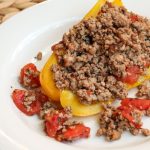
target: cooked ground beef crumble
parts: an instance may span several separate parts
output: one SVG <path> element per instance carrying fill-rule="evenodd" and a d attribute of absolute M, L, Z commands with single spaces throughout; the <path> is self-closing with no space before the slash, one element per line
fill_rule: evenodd
<path fill-rule="evenodd" d="M 96 18 L 91 18 L 86 20 L 82 20 L 79 24 L 75 25 L 67 34 L 64 34 L 62 41 L 52 47 L 52 49 L 56 55 L 58 61 L 58 65 L 53 65 L 52 70 L 54 73 L 54 78 L 56 85 L 59 89 L 69 89 L 78 95 L 80 98 L 81 103 L 90 104 L 102 100 L 108 100 L 112 98 L 125 98 L 127 95 L 127 90 L 125 84 L 117 79 L 126 76 L 126 70 L 127 66 L 138 66 L 142 73 L 145 69 L 145 65 L 150 61 L 150 21 L 145 18 L 128 11 L 123 7 L 113 7 L 110 3 L 106 3 L 102 8 Z"/>
<path fill-rule="evenodd" d="M 36 96 L 34 91 L 26 91 L 25 94 L 23 105 L 24 103 L 24 105 L 27 109 L 27 111 L 31 111 L 29 110 L 32 109 L 30 105 L 34 102 L 36 101 Z"/>
<path fill-rule="evenodd" d="M 44 103 L 40 110 L 39 116 L 41 119 L 45 119 L 44 118 L 47 113 L 49 113 L 53 111 L 57 108 L 52 102 L 48 101 Z"/>
<path fill-rule="evenodd" d="M 132 113 L 131 115 L 134 119 L 134 123 L 130 122 L 127 118 L 129 118 L 129 116 L 125 118 L 122 112 L 116 108 L 112 106 L 107 105 L 103 105 L 104 107 L 104 111 L 100 113 L 99 120 L 100 127 L 98 130 L 96 135 L 99 136 L 105 136 L 106 140 L 108 141 L 112 141 L 120 139 L 123 132 L 125 131 L 129 131 L 132 135 L 136 135 L 141 134 L 145 136 L 150 136 L 150 131 L 149 129 L 145 129 L 141 127 L 143 123 L 142 122 L 142 117 L 144 113 L 142 111 L 135 109 L 132 108 Z"/>
<path fill-rule="evenodd" d="M 137 97 L 143 98 L 150 99 L 150 81 L 145 81 L 145 82 L 141 84 L 143 85 L 138 86 L 138 92 L 136 94 Z"/>

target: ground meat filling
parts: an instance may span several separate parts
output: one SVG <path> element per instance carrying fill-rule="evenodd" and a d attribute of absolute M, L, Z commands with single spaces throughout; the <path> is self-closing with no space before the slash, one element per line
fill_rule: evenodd
<path fill-rule="evenodd" d="M 150 136 L 150 131 L 149 129 L 145 129 L 134 124 L 142 125 L 142 120 L 143 112 L 133 108 L 131 116 L 134 117 L 134 123 L 128 120 L 130 119 L 125 118 L 122 112 L 116 108 L 112 106 L 107 105 L 103 105 L 104 110 L 101 114 L 100 112 L 99 121 L 100 127 L 97 131 L 96 135 L 99 136 L 105 136 L 105 139 L 108 141 L 112 141 L 119 140 L 121 137 L 124 131 L 129 131 L 132 135 L 136 135 L 141 134 L 145 136 Z"/>
<path fill-rule="evenodd" d="M 54 73 L 54 78 L 56 86 L 60 89 L 69 89 L 79 96 L 81 103 L 88 104 L 94 103 L 103 100 L 108 100 L 112 98 L 119 98 L 124 99 L 127 95 L 127 90 L 125 84 L 117 80 L 126 76 L 126 68 L 129 66 L 137 66 L 140 68 L 141 72 L 145 71 L 145 66 L 150 65 L 146 62 L 150 62 L 150 20 L 127 11 L 124 7 L 113 7 L 110 3 L 106 3 L 101 10 L 96 18 L 91 18 L 86 20 L 82 20 L 79 24 L 75 25 L 67 34 L 64 34 L 62 41 L 52 47 L 57 57 L 58 65 L 53 65 L 52 70 Z"/>
<path fill-rule="evenodd" d="M 42 119 L 44 119 L 45 115 L 55 110 L 57 107 L 49 101 L 48 101 L 44 103 L 40 110 L 39 117 Z"/>
<path fill-rule="evenodd" d="M 136 96 L 141 98 L 150 99 L 150 81 L 145 81 L 142 85 L 138 86 L 138 93 L 137 91 Z"/>

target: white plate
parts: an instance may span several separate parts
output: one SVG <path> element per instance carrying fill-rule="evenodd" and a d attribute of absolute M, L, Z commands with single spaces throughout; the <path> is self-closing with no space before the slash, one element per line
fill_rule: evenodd
<path fill-rule="evenodd" d="M 106 142 L 102 137 L 98 138 L 95 137 L 95 133 L 98 126 L 97 120 L 93 117 L 85 118 L 78 118 L 86 122 L 84 123 L 92 128 L 91 137 L 88 139 L 82 140 L 69 144 L 65 144 L 57 142 L 52 139 L 47 137 L 42 130 L 42 123 L 35 117 L 28 117 L 21 113 L 14 105 L 11 99 L 10 95 L 12 91 L 11 86 L 15 88 L 20 88 L 20 87 L 17 81 L 17 76 L 21 67 L 25 64 L 29 62 L 35 62 L 34 58 L 38 51 L 42 50 L 44 55 L 44 59 L 40 62 L 36 63 L 40 69 L 46 60 L 49 56 L 51 52 L 50 48 L 53 43 L 58 42 L 61 38 L 64 32 L 68 30 L 71 26 L 79 21 L 94 4 L 97 0 L 51 0 L 40 4 L 23 12 L 19 14 L 0 26 L 0 71 L 1 69 L 0 78 L 0 145 L 0 149 L 5 150 L 24 150 L 28 149 L 33 150 L 47 150 L 51 149 L 58 150 L 62 149 L 69 150 L 77 150 L 83 149 L 90 150 L 95 149 L 93 150 L 125 149 L 148 150 L 150 146 L 150 137 L 144 137 L 140 136 L 134 137 L 127 133 L 124 134 L 122 138 L 118 141 L 110 143 Z M 150 16 L 149 5 L 150 7 L 150 0 L 123 0 L 127 8 L 134 11 L 146 16 Z M 150 119 L 146 117 L 145 121 L 145 125 L 148 127 L 150 123 Z"/>

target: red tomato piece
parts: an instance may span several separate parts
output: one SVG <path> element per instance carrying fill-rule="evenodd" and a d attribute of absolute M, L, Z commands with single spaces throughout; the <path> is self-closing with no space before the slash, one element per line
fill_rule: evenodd
<path fill-rule="evenodd" d="M 130 17 L 132 22 L 135 22 L 139 20 L 137 15 L 131 15 Z"/>
<path fill-rule="evenodd" d="M 141 74 L 141 72 L 138 66 L 131 66 L 127 67 L 126 71 L 130 73 L 137 74 Z"/>
<path fill-rule="evenodd" d="M 131 114 L 131 112 L 132 112 L 134 108 L 129 107 L 125 106 L 121 106 L 117 108 L 119 109 L 117 110 L 120 110 L 123 117 L 127 119 L 129 122 L 135 126 L 135 128 L 139 129 L 140 127 L 141 129 L 142 124 L 136 123 L 134 118 Z"/>
<path fill-rule="evenodd" d="M 145 63 L 145 67 L 148 67 L 146 68 L 150 67 L 150 63 L 146 62 L 148 63 Z"/>
<path fill-rule="evenodd" d="M 88 96 L 91 96 L 92 95 L 92 91 L 91 90 L 87 90 L 86 92 Z"/>
<path fill-rule="evenodd" d="M 121 102 L 121 105 L 124 106 L 131 106 L 136 108 L 140 110 L 146 110 L 150 109 L 150 100 L 144 99 L 130 98 L 125 98 L 127 99 L 123 99 Z"/>
<path fill-rule="evenodd" d="M 131 113 L 131 109 L 128 107 L 124 106 L 120 106 L 119 108 L 118 106 L 118 110 L 120 110 L 124 118 L 126 118 L 129 122 L 133 122 L 134 118 L 130 115 Z"/>
<path fill-rule="evenodd" d="M 48 116 L 46 117 L 45 126 L 45 131 L 49 137 L 55 137 L 56 133 L 58 130 L 60 124 L 59 119 L 59 115 L 57 114 L 52 115 L 54 116 Z"/>
<path fill-rule="evenodd" d="M 129 68 L 128 66 L 126 70 L 127 74 L 127 75 L 120 80 L 125 83 L 129 84 L 133 85 L 132 84 L 136 83 L 141 73 L 141 72 L 138 66 L 130 66 Z"/>
<path fill-rule="evenodd" d="M 78 125 L 74 125 L 70 127 L 64 132 L 61 134 L 63 134 L 62 138 L 63 136 L 63 140 L 71 141 L 75 139 L 84 138 L 88 138 L 90 133 L 90 128 L 85 126 L 82 124 L 76 124 Z"/>
<path fill-rule="evenodd" d="M 52 113 L 46 114 L 45 119 L 45 131 L 49 137 L 55 137 L 57 132 L 58 131 L 60 126 L 62 126 L 64 122 L 68 120 L 68 118 L 65 112 L 63 111 L 65 110 L 56 110 L 56 111 Z"/>
<path fill-rule="evenodd" d="M 39 87 L 40 85 L 39 76 L 39 72 L 36 67 L 33 63 L 30 63 L 26 65 L 21 69 L 20 76 L 20 83 L 25 87 L 32 88 Z"/>
<path fill-rule="evenodd" d="M 41 101 L 42 106 L 45 102 L 49 101 L 48 95 L 47 97 L 45 94 L 40 90 L 42 89 L 36 90 L 38 89 L 35 90 L 36 98 L 40 103 Z"/>
<path fill-rule="evenodd" d="M 29 106 L 25 105 L 25 101 L 27 102 L 28 99 L 32 100 L 33 97 L 34 99 L 35 94 L 33 92 L 29 91 L 22 90 L 16 89 L 15 89 L 12 94 L 12 97 L 13 101 L 19 110 L 26 114 L 26 115 L 31 116 L 40 112 L 40 109 L 41 105 L 39 101 L 35 99 L 36 100 L 30 101 L 31 102 L 27 105 Z"/>

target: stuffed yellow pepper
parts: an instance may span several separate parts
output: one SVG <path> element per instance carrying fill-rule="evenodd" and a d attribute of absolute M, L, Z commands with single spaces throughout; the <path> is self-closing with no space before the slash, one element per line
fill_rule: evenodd
<path fill-rule="evenodd" d="M 76 93 L 67 88 L 65 89 L 59 89 L 58 86 L 56 88 L 56 82 L 54 79 L 54 74 L 51 68 L 54 65 L 58 64 L 61 62 L 58 63 L 59 56 L 53 52 L 53 53 L 50 57 L 42 70 L 41 74 L 40 75 L 40 81 L 43 89 L 46 95 L 47 95 L 54 101 L 60 101 L 61 105 L 64 107 L 70 106 L 74 115 L 77 116 L 87 116 L 96 114 L 100 112 L 101 110 L 101 102 L 110 103 L 113 101 L 110 99 L 106 101 L 105 102 L 102 98 L 100 102 L 99 102 L 87 104 L 81 103 L 80 97 L 76 95 Z M 123 75 L 123 77 L 117 77 L 116 75 L 116 79 L 126 84 L 127 85 L 125 85 L 128 90 L 135 87 L 139 85 L 144 81 L 150 78 L 150 68 L 149 70 L 147 66 L 147 70 L 143 73 L 140 68 L 136 65 L 131 65 L 127 67 L 126 68 L 126 75 Z M 87 14 L 84 18 L 83 20 L 87 20 L 93 17 L 96 17 L 101 11 L 101 7 L 105 5 L 106 1 L 107 0 L 98 0 L 98 1 L 95 5 Z M 116 6 L 122 6 L 122 4 L 121 0 L 114 0 L 111 5 Z M 123 59 L 123 56 L 116 53 L 116 57 L 122 59 Z M 131 19 L 135 20 L 137 16 L 133 15 Z M 124 17 L 122 16 L 116 15 L 115 19 L 119 19 L 116 17 Z M 110 82 L 114 82 L 114 77 L 112 81 L 111 77 L 110 76 Z M 88 94 L 90 95 L 91 90 L 88 90 Z M 113 51 L 114 49 L 113 44 L 111 48 Z M 124 9 L 119 10 L 124 13 Z M 88 37 L 87 42 L 91 41 Z M 115 83 L 118 84 L 118 89 L 120 85 L 120 83 Z M 112 96 L 112 100 L 116 98 Z M 102 10 L 105 14 L 105 9 Z M 112 42 L 109 39 L 108 40 L 108 42 Z M 112 64 L 114 63 L 112 57 Z M 112 92 L 117 92 L 114 90 L 112 90 Z M 63 53 L 64 49 L 60 52 Z M 118 71 L 116 70 L 115 74 Z M 79 95 L 81 94 L 78 91 Z M 119 38 L 123 38 L 125 37 L 121 37 Z"/>

